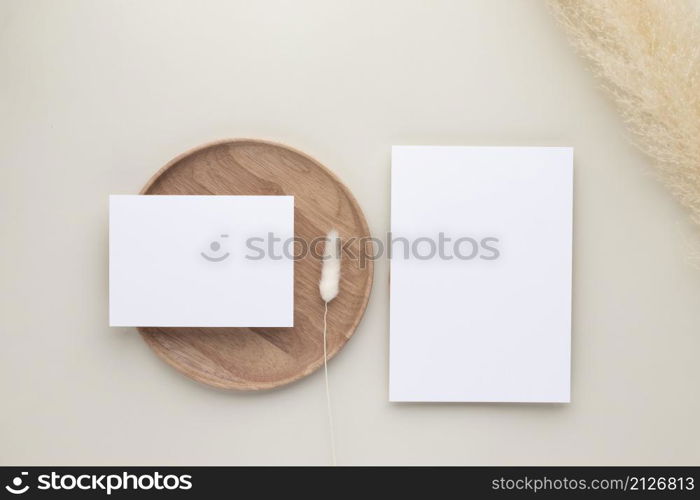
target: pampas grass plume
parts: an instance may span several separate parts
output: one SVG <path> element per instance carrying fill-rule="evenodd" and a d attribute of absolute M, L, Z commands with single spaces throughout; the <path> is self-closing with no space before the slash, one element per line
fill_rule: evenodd
<path fill-rule="evenodd" d="M 659 176 L 672 193 L 689 211 L 694 222 L 700 224 L 700 26 L 697 5 L 685 0 L 549 0 L 551 9 L 566 31 L 575 47 L 589 62 L 602 83 L 612 96 L 638 147 L 653 159 Z"/>

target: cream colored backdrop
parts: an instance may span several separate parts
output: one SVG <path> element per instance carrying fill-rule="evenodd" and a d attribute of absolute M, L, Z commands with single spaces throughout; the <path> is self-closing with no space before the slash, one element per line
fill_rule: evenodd
<path fill-rule="evenodd" d="M 388 262 L 378 262 L 370 305 L 356 335 L 330 366 L 340 464 L 698 464 L 700 460 L 700 328 L 700 273 L 687 258 L 700 247 L 700 232 L 649 173 L 648 161 L 629 144 L 618 116 L 570 47 L 541 0 L 184 1 L 0 0 L 0 464 L 323 464 L 329 459 L 322 373 L 280 390 L 257 394 L 226 393 L 195 384 L 157 359 L 133 330 L 107 328 L 107 194 L 136 192 L 162 164 L 187 148 L 221 137 L 259 137 L 283 142 L 310 153 L 338 173 L 357 197 L 376 236 L 388 230 L 390 145 L 395 144 L 510 145 L 570 145 L 575 147 L 575 243 L 572 401 L 570 405 L 467 404 L 388 404 Z"/>

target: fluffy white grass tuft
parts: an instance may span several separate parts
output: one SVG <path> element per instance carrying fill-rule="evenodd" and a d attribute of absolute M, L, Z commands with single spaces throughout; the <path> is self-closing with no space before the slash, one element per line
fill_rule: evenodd
<path fill-rule="evenodd" d="M 321 278 L 319 285 L 320 293 L 322 298 L 325 302 L 329 302 L 335 298 L 339 292 L 340 270 L 341 265 L 340 260 L 339 236 L 337 230 L 331 230 L 327 235 L 324 250 L 324 257 L 322 269 Z"/>

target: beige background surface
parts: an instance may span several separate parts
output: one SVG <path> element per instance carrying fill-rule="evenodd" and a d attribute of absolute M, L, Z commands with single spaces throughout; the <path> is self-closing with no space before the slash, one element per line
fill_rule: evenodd
<path fill-rule="evenodd" d="M 390 145 L 395 144 L 570 145 L 575 147 L 575 263 L 572 403 L 568 405 L 466 404 L 388 404 L 388 262 L 378 262 L 370 305 L 355 337 L 330 365 L 340 464 L 699 464 L 700 273 L 687 258 L 700 246 L 697 228 L 649 173 L 649 163 L 628 142 L 621 122 L 539 0 L 426 1 L 72 1 L 0 0 L 0 399 L 0 464 L 324 464 L 329 458 L 322 373 L 274 392 L 255 394 L 226 393 L 195 384 L 158 360 L 132 330 L 107 328 L 107 194 L 137 192 L 154 171 L 177 154 L 200 143 L 223 137 L 257 137 L 280 141 L 309 152 L 335 171 L 357 195 L 375 235 L 388 230 Z"/>

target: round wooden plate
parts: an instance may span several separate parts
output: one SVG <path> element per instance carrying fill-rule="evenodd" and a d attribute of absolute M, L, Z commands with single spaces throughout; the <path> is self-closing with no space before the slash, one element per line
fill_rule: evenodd
<path fill-rule="evenodd" d="M 174 159 L 153 176 L 140 193 L 152 195 L 293 195 L 295 199 L 295 237 L 310 242 L 336 227 L 342 239 L 371 237 L 361 209 L 352 194 L 331 171 L 309 156 L 283 145 L 264 141 L 242 139 L 216 142 L 193 149 Z M 270 389 L 292 382 L 311 373 L 323 364 L 323 305 L 318 288 L 322 260 L 310 255 L 294 263 L 294 328 L 138 328 L 144 339 L 161 358 L 186 375 L 200 382 L 220 388 L 244 390 Z M 373 264 L 370 259 L 362 265 L 359 260 L 347 258 L 350 253 L 359 254 L 360 243 L 356 240 L 342 258 L 342 274 L 339 294 L 328 306 L 328 355 L 333 358 L 354 333 L 367 305 L 373 278 Z"/>

